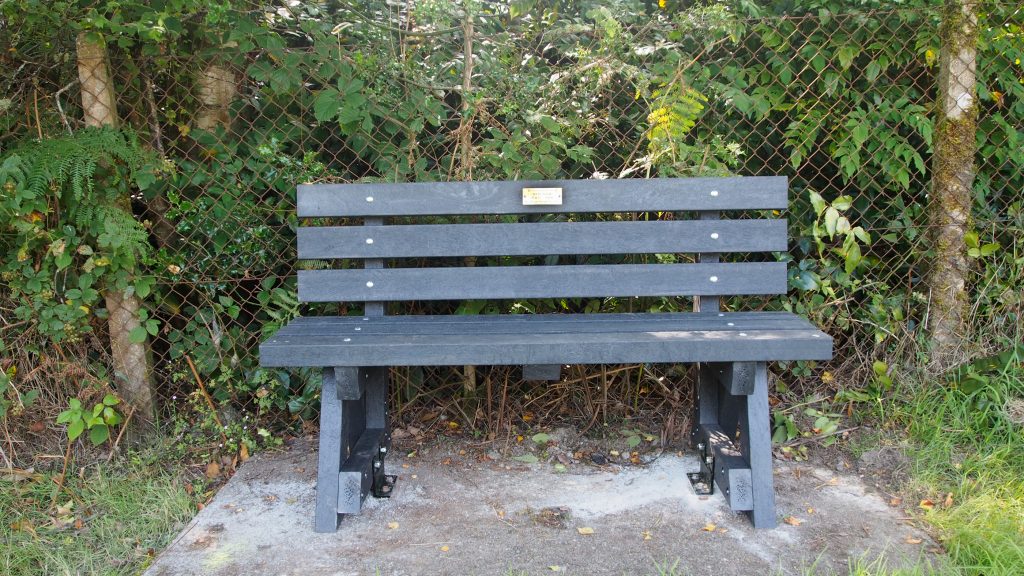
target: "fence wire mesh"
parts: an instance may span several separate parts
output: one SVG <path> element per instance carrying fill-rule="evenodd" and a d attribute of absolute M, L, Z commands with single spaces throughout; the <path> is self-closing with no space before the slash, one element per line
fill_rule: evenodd
<path fill-rule="evenodd" d="M 953 102 L 977 121 L 975 167 L 965 263 L 973 311 L 971 355 L 986 352 L 1020 330 L 1020 284 L 1007 276 L 1020 271 L 1024 107 L 1022 9 L 1006 2 L 979 7 L 978 51 L 957 51 L 945 42 L 939 8 L 887 9 L 772 15 L 767 8 L 689 7 L 662 1 L 624 12 L 618 4 L 583 11 L 576 3 L 312 3 L 285 2 L 253 9 L 227 24 L 205 15 L 205 34 L 180 33 L 168 41 L 146 43 L 105 35 L 109 61 L 88 61 L 74 35 L 30 42 L 30 31 L 5 29 L 1 143 L 5 153 L 22 140 L 80 132 L 85 125 L 119 123 L 160 161 L 130 186 L 131 212 L 145 228 L 149 248 L 137 274 L 154 280 L 148 288 L 105 300 L 126 302 L 123 330 L 85 311 L 85 339 L 57 338 L 60 355 L 16 335 L 37 324 L 48 300 L 86 306 L 64 283 L 41 295 L 23 286 L 18 265 L 5 266 L 3 305 L 5 354 L 27 374 L 46 357 L 122 372 L 108 358 L 113 332 L 148 333 L 160 404 L 172 412 L 211 399 L 246 423 L 248 417 L 309 421 L 317 414 L 319 376 L 311 372 L 258 370 L 257 345 L 295 314 L 353 312 L 353 305 L 303 306 L 295 300 L 295 185 L 304 182 L 411 181 L 735 175 L 784 175 L 790 177 L 790 295 L 773 301 L 726 300 L 726 307 L 781 306 L 807 315 L 836 338 L 836 360 L 821 366 L 787 365 L 776 376 L 789 387 L 860 387 L 870 378 L 872 362 L 911 353 L 929 314 L 928 264 L 935 253 L 928 208 L 935 179 L 935 132 L 943 58 L 962 59 L 951 77 L 969 96 Z M 395 370 L 394 408 L 430 411 L 440 399 L 475 394 L 478 404 L 443 403 L 452 418 L 492 430 L 508 430 L 507 413 L 626 416 L 686 405 L 685 372 L 671 366 L 574 368 L 559 384 L 523 384 L 511 370 L 482 368 L 468 381 L 464 367 Z M 586 308 L 588 304 L 491 302 L 460 309 L 471 313 Z M 635 302 L 598 301 L 592 309 L 686 309 L 685 299 Z M 0 240 L 11 262 L 20 258 L 13 233 Z M 80 273 L 90 256 L 80 249 L 71 268 Z M 55 229 L 60 215 L 45 214 L 44 223 Z"/>

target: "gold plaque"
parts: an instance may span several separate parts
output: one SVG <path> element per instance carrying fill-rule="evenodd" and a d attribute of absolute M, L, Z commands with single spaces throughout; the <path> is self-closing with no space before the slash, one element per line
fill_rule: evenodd
<path fill-rule="evenodd" d="M 562 188 L 523 188 L 522 195 L 522 204 L 525 206 L 550 205 L 562 205 Z"/>

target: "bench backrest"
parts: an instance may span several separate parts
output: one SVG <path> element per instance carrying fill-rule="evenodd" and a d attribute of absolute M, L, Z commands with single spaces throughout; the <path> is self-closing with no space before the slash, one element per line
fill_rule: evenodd
<path fill-rule="evenodd" d="M 786 264 L 777 261 L 719 262 L 718 254 L 784 251 L 788 248 L 785 219 L 719 219 L 723 211 L 782 210 L 787 207 L 787 180 L 783 177 L 712 178 L 418 183 L 320 184 L 298 186 L 298 217 L 303 218 L 345 217 L 362 218 L 364 226 L 301 226 L 298 231 L 299 259 L 363 259 L 363 268 L 298 271 L 299 300 L 309 302 L 366 302 L 380 311 L 380 301 L 556 298 L 569 297 L 695 296 L 698 310 L 717 310 L 717 296 L 785 293 L 787 285 Z M 680 254 L 698 254 L 697 263 L 410 267 L 384 267 L 386 260 L 446 257 L 635 254 Z M 511 216 L 494 223 L 406 223 L 416 217 L 482 215 L 579 214 L 588 213 L 646 213 L 646 218 L 576 221 L 518 222 Z M 525 188 L 561 189 L 560 205 L 524 205 Z M 678 220 L 679 213 L 696 213 L 697 219 Z M 384 226 L 385 218 L 400 217 L 401 223 Z M 669 220 L 664 213 L 677 213 Z"/>

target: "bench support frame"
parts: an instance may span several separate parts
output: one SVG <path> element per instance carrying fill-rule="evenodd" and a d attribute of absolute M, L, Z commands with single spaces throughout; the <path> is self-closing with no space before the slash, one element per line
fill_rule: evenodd
<path fill-rule="evenodd" d="M 378 497 L 389 497 L 395 478 L 384 473 L 384 460 L 390 445 L 390 433 L 387 426 L 387 401 L 388 371 L 386 367 L 336 367 L 323 369 L 322 406 L 320 416 L 320 431 L 315 519 L 315 530 L 322 533 L 336 531 L 341 515 L 358 513 L 366 496 L 371 493 Z"/>
<path fill-rule="evenodd" d="M 705 459 L 708 467 L 712 466 L 713 481 L 734 510 L 747 512 L 755 528 L 774 528 L 777 524 L 774 496 L 766 362 L 735 362 L 730 363 L 701 363 L 699 367 L 691 443 Z"/>

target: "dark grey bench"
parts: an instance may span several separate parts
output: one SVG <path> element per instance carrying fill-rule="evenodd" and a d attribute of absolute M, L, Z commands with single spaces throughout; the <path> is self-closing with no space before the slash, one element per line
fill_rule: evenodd
<path fill-rule="evenodd" d="M 719 254 L 787 251 L 786 221 L 781 219 L 720 219 L 721 212 L 787 209 L 787 181 L 781 177 L 385 184 L 306 185 L 298 187 L 298 216 L 362 218 L 362 226 L 301 227 L 298 231 L 299 259 L 362 259 L 363 267 L 298 272 L 298 298 L 305 302 L 365 302 L 362 316 L 296 318 L 259 347 L 263 366 L 324 368 L 315 527 L 318 532 L 335 531 L 340 514 L 358 513 L 366 494 L 389 495 L 394 479 L 383 472 L 390 438 L 387 427 L 388 366 L 523 365 L 534 377 L 557 378 L 561 364 L 700 363 L 692 443 L 700 451 L 701 470 L 690 475 L 695 487 L 710 491 L 716 484 L 734 510 L 748 511 L 755 527 L 775 527 L 766 361 L 831 359 L 832 339 L 799 316 L 781 312 L 720 312 L 719 296 L 781 294 L 787 290 L 787 265 L 766 254 L 756 261 L 720 262 Z M 617 297 L 694 296 L 694 313 L 630 313 L 454 316 L 450 315 L 385 316 L 385 301 Z M 410 267 L 411 259 L 477 256 L 572 255 L 576 256 L 681 253 L 696 254 L 695 264 L 592 264 Z M 453 224 L 419 223 L 418 218 L 437 216 L 508 215 L 498 223 Z M 573 222 L 568 214 L 640 213 L 643 217 Z M 537 215 L 564 214 L 557 221 L 537 222 Z M 400 217 L 401 223 L 383 226 L 388 217 Z"/>

